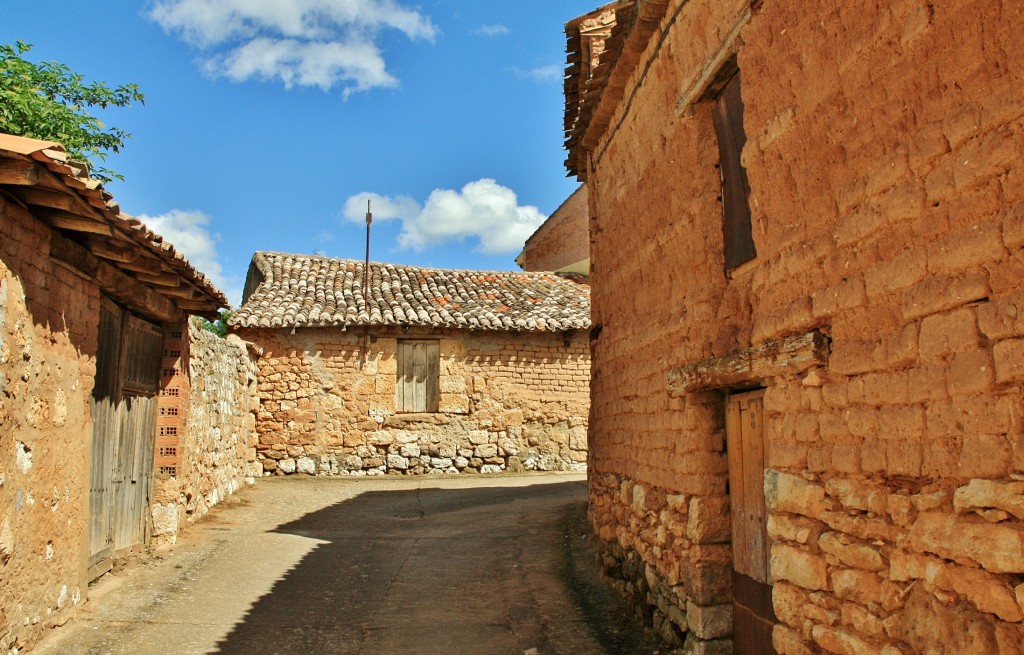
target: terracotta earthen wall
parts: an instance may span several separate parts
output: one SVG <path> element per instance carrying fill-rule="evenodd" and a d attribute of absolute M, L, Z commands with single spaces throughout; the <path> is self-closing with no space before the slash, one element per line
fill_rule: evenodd
<path fill-rule="evenodd" d="M 88 467 L 91 427 L 88 406 L 95 370 L 100 293 L 93 284 L 55 264 L 49 257 L 50 230 L 18 206 L 0 198 L 0 651 L 7 653 L 30 647 L 47 630 L 68 620 L 87 592 Z"/>
<path fill-rule="evenodd" d="M 589 356 L 585 334 L 525 334 L 440 332 L 371 334 L 366 362 L 362 363 L 362 329 L 300 328 L 292 335 L 289 330 L 238 330 L 239 335 L 263 351 L 258 361 L 258 383 L 261 404 L 256 427 L 258 435 L 257 455 L 268 474 L 368 475 L 543 470 L 583 470 L 586 465 L 586 431 L 588 407 Z M 427 338 L 440 340 L 439 413 L 396 414 L 396 359 L 398 338 Z"/>
<path fill-rule="evenodd" d="M 180 462 L 175 476 L 157 475 L 154 479 L 152 510 L 154 544 L 174 543 L 181 530 L 207 514 L 211 508 L 263 473 L 256 466 L 256 412 L 259 405 L 256 384 L 256 367 L 243 344 L 234 337 L 224 339 L 203 328 L 195 318 L 188 322 L 188 350 L 183 355 L 188 372 L 189 391 L 185 432 L 179 443 Z"/>
<path fill-rule="evenodd" d="M 781 654 L 1020 654 L 1024 637 L 1024 259 L 1024 190 L 1019 163 L 1024 157 L 1024 6 L 1011 2 L 761 3 L 740 33 L 738 60 L 742 82 L 756 262 L 727 277 L 724 272 L 717 142 L 707 101 L 676 110 L 681 94 L 700 76 L 750 2 L 674 1 L 631 76 L 609 131 L 596 146 L 589 182 L 593 235 L 593 385 L 590 436 L 592 519 L 604 545 L 604 564 L 668 639 L 688 643 L 689 652 L 729 652 L 731 559 L 722 391 L 670 397 L 665 376 L 677 367 L 817 328 L 831 338 L 831 355 L 823 368 L 763 379 L 769 467 L 766 475 L 776 615 L 775 644 Z"/>
<path fill-rule="evenodd" d="M 523 271 L 561 271 L 590 258 L 589 223 L 587 193 L 585 186 L 581 186 L 564 202 L 526 242 L 523 252 Z"/>

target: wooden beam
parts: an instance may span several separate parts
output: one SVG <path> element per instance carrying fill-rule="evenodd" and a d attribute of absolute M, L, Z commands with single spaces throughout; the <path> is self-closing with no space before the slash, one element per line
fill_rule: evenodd
<path fill-rule="evenodd" d="M 152 257 L 140 254 L 136 259 L 128 262 L 122 262 L 118 265 L 121 269 L 135 273 L 143 273 L 151 275 L 158 275 L 163 272 L 163 266 L 160 261 Z M 142 246 L 136 246 L 140 251 Z"/>
<path fill-rule="evenodd" d="M 181 313 L 172 301 L 119 270 L 112 265 L 97 258 L 84 247 L 58 235 L 53 235 L 50 244 L 50 255 L 53 260 L 95 282 L 102 291 L 130 309 L 152 319 L 165 322 L 180 319 Z"/>
<path fill-rule="evenodd" d="M 68 212 L 57 210 L 41 209 L 36 212 L 45 222 L 58 229 L 107 236 L 112 236 L 114 233 L 112 228 L 108 223 Z"/>
<path fill-rule="evenodd" d="M 140 257 L 139 248 L 134 244 L 115 239 L 93 238 L 87 239 L 87 247 L 93 254 L 104 259 L 115 262 L 119 264 L 131 263 Z"/>
<path fill-rule="evenodd" d="M 135 277 L 142 282 L 149 285 L 174 288 L 179 287 L 181 283 L 181 276 L 171 273 L 161 273 L 156 275 L 145 273 L 138 273 Z"/>
<path fill-rule="evenodd" d="M 667 382 L 671 395 L 676 396 L 695 392 L 739 387 L 762 383 L 767 378 L 785 374 L 790 375 L 804 371 L 812 367 L 826 365 L 830 351 L 830 339 L 818 330 L 804 334 L 767 342 L 726 356 L 711 358 L 681 366 L 668 374 Z"/>
<path fill-rule="evenodd" d="M 35 163 L 30 160 L 8 159 L 2 159 L 0 162 L 0 184 L 7 185 L 11 185 L 28 186 L 37 184 L 40 179 L 40 174 L 39 169 Z"/>
<path fill-rule="evenodd" d="M 183 285 L 177 288 L 161 288 L 159 291 L 160 294 L 166 296 L 176 299 L 187 300 L 191 300 L 199 297 L 196 292 L 196 289 L 190 285 Z"/>

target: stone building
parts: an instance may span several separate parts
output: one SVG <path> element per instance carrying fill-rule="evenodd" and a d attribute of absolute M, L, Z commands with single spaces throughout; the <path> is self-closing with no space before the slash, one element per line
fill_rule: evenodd
<path fill-rule="evenodd" d="M 260 252 L 254 255 L 247 279 L 243 304 L 230 318 L 235 332 L 258 352 L 258 385 L 261 404 L 257 423 L 259 459 L 267 473 L 346 474 L 357 475 L 585 469 L 589 366 L 589 287 L 553 274 L 442 270 L 373 263 L 364 281 L 364 262 L 313 256 Z"/>
<path fill-rule="evenodd" d="M 516 259 L 516 263 L 525 271 L 549 271 L 589 275 L 590 260 L 589 213 L 586 186 L 580 186 L 527 240 L 522 251 Z"/>
<path fill-rule="evenodd" d="M 70 161 L 58 144 L 0 134 L 0 652 L 18 652 L 32 645 L 46 629 L 66 622 L 85 598 L 90 580 L 107 570 L 116 555 L 147 545 L 153 533 L 150 501 L 180 473 L 182 440 L 202 436 L 188 433 L 190 375 L 181 368 L 190 346 L 186 322 L 189 313 L 213 316 L 226 302 L 224 296 L 178 252 L 139 221 L 121 213 L 111 197 L 79 162 Z"/>
<path fill-rule="evenodd" d="M 848 3 L 637 0 L 611 4 L 567 24 L 569 67 L 566 91 L 567 166 L 589 188 L 593 296 L 590 494 L 605 567 L 664 636 L 691 653 L 814 653 L 894 655 L 1024 653 L 1024 211 L 1024 49 L 1024 5 L 996 1 Z"/>

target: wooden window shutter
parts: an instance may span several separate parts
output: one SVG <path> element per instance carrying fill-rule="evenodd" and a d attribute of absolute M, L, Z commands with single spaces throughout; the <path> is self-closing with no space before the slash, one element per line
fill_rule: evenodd
<path fill-rule="evenodd" d="M 724 250 L 726 270 L 730 270 L 755 257 L 756 253 L 751 231 L 751 218 L 748 200 L 750 189 L 746 171 L 741 162 L 741 155 L 746 139 L 743 122 L 743 107 L 739 72 L 725 84 L 715 102 L 713 114 L 720 154 L 722 185 Z"/>
<path fill-rule="evenodd" d="M 437 412 L 439 405 L 439 341 L 403 340 L 398 342 L 396 406 L 397 412 Z"/>

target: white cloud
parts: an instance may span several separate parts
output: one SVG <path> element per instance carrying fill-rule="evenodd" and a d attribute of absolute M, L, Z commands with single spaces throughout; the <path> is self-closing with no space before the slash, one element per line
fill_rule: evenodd
<path fill-rule="evenodd" d="M 236 307 L 240 303 L 242 292 L 241 281 L 238 276 L 225 275 L 218 256 L 216 242 L 220 239 L 219 235 L 211 233 L 208 228 L 211 218 L 201 211 L 172 209 L 166 213 L 154 216 L 142 215 L 137 217 L 148 227 L 174 246 L 177 251 L 181 252 L 195 269 L 204 274 L 220 289 L 227 294 L 229 302 Z"/>
<path fill-rule="evenodd" d="M 522 69 L 514 66 L 512 70 L 516 76 L 544 82 L 563 79 L 565 74 L 562 66 L 554 64 L 528 69 Z"/>
<path fill-rule="evenodd" d="M 485 24 L 487 25 L 482 25 L 471 32 L 476 35 L 489 37 L 500 36 L 509 34 L 511 31 L 507 26 L 500 24 Z"/>
<path fill-rule="evenodd" d="M 460 191 L 441 189 L 434 190 L 423 205 L 408 197 L 388 197 L 372 193 L 362 193 L 348 198 L 343 212 L 346 218 L 357 223 L 364 223 L 367 198 L 372 200 L 374 220 L 400 220 L 403 225 L 398 239 L 400 248 L 419 250 L 466 238 L 476 238 L 479 242 L 477 250 L 488 255 L 517 251 L 522 248 L 526 240 L 547 217 L 534 206 L 519 206 L 516 194 L 510 189 L 499 184 L 494 180 L 485 178 L 465 185 Z"/>
<path fill-rule="evenodd" d="M 326 90 L 343 83 L 347 93 L 378 87 L 394 87 L 398 81 L 387 71 L 382 53 L 376 43 L 377 34 L 384 29 L 398 30 L 410 38 L 433 41 L 438 31 L 429 18 L 392 0 L 156 0 L 148 15 L 169 33 L 177 34 L 185 41 L 203 51 L 202 63 L 208 73 L 238 81 L 253 79 L 281 81 L 285 86 L 316 86 Z"/>

